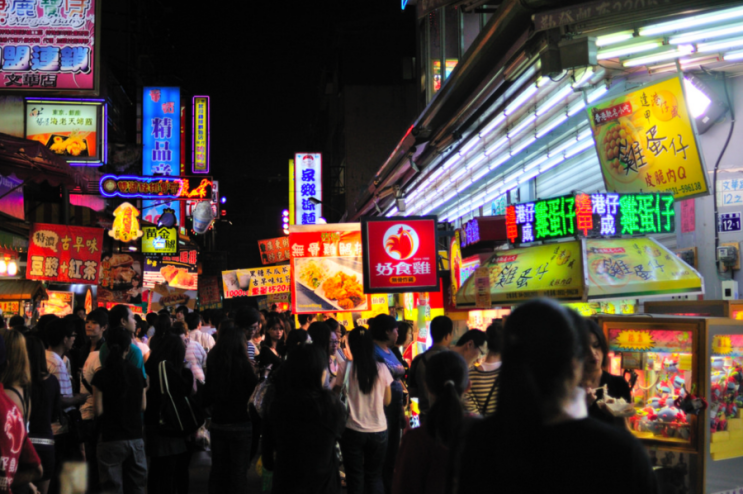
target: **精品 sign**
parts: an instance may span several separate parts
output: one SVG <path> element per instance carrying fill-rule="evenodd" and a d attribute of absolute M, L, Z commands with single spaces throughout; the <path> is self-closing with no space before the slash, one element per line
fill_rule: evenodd
<path fill-rule="evenodd" d="M 295 224 L 299 225 L 316 224 L 318 219 L 322 216 L 322 188 L 322 155 L 319 153 L 298 153 L 295 155 L 294 168 L 294 194 Z M 312 200 L 316 200 L 317 204 Z"/>
<path fill-rule="evenodd" d="M 589 237 L 607 237 L 673 233 L 675 228 L 674 196 L 668 193 L 658 194 L 577 193 L 533 202 L 511 205 L 506 208 L 506 225 L 508 241 L 516 244 L 578 236 Z"/>
<path fill-rule="evenodd" d="M 676 200 L 705 195 L 709 193 L 703 159 L 696 140 L 680 77 L 676 76 L 663 81 L 603 100 L 587 109 L 606 189 L 617 192 L 671 192 Z"/>
<path fill-rule="evenodd" d="M 164 227 L 160 228 L 154 227 L 143 227 L 144 235 L 142 238 L 142 252 L 146 253 L 161 254 L 173 254 L 177 252 L 177 228 L 170 228 Z"/>
<path fill-rule="evenodd" d="M 141 198 L 148 199 L 199 200 L 212 198 L 212 182 L 210 177 L 150 177 L 128 176 L 105 175 L 100 178 L 99 189 L 102 195 L 106 197 Z"/>
<path fill-rule="evenodd" d="M 104 100 L 53 100 L 27 99 L 25 103 L 25 135 L 27 139 L 38 141 L 73 165 L 98 166 L 107 162 L 106 129 L 104 123 L 106 119 L 106 106 Z"/>
<path fill-rule="evenodd" d="M 68 283 L 98 285 L 99 277 L 99 266 L 101 258 L 101 249 L 103 241 L 103 229 L 37 223 L 31 228 L 26 275 L 27 279 Z"/>
<path fill-rule="evenodd" d="M 2 77 L 1 90 L 44 91 L 66 91 L 81 94 L 91 94 L 97 91 L 98 83 L 99 40 L 98 25 L 101 2 L 96 0 L 0 0 L 0 44 L 1 54 L 0 73 Z"/>
<path fill-rule="evenodd" d="M 439 291 L 439 281 L 437 267 L 437 256 L 436 233 L 437 218 L 433 215 L 423 217 L 391 218 L 378 218 L 362 220 L 363 253 L 364 261 L 364 292 L 371 293 L 420 292 Z"/>
<path fill-rule="evenodd" d="M 193 127 L 192 131 L 193 137 L 193 160 L 192 169 L 193 173 L 209 173 L 210 135 L 209 107 L 210 103 L 209 96 L 193 96 Z"/>

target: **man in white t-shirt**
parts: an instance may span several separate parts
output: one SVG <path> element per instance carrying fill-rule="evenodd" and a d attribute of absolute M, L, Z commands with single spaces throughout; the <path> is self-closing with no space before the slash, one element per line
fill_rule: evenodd
<path fill-rule="evenodd" d="M 81 394 L 74 394 L 71 380 L 69 360 L 66 355 L 72 347 L 75 340 L 74 327 L 68 322 L 61 319 L 56 319 L 48 324 L 46 329 L 49 346 L 46 352 L 47 366 L 48 372 L 58 379 L 60 386 L 60 405 L 63 410 L 69 410 L 79 407 L 87 398 Z M 67 428 L 57 422 L 51 425 L 56 436 L 68 432 Z"/>
<path fill-rule="evenodd" d="M 188 330 L 188 336 L 189 340 L 194 341 L 202 346 L 202 347 L 207 353 L 214 347 L 215 341 L 212 336 L 201 331 L 201 316 L 196 312 L 192 312 L 186 315 L 185 320 Z"/>

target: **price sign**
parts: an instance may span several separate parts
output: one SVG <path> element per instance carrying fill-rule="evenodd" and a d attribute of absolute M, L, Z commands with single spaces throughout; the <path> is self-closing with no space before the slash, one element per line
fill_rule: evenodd
<path fill-rule="evenodd" d="M 741 231 L 741 212 L 736 212 L 734 213 L 721 213 L 719 217 L 719 224 L 718 226 L 719 232 L 732 232 Z"/>

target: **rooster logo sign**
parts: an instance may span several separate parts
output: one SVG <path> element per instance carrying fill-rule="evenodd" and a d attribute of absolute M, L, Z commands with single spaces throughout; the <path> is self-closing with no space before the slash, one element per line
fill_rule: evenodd
<path fill-rule="evenodd" d="M 415 230 L 406 224 L 395 224 L 386 231 L 383 240 L 385 250 L 390 257 L 396 260 L 405 260 L 409 259 L 415 255 L 418 249 L 420 244 L 418 236 Z"/>

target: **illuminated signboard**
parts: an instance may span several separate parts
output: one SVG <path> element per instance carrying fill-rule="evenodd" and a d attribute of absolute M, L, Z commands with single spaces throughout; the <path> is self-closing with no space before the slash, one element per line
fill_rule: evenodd
<path fill-rule="evenodd" d="M 110 237 L 120 241 L 127 242 L 135 241 L 144 234 L 139 227 L 140 226 L 138 218 L 140 214 L 139 210 L 129 203 L 125 201 L 114 210 L 114 218 L 112 228 L 108 233 Z"/>
<path fill-rule="evenodd" d="M 177 228 L 170 228 L 164 227 L 160 228 L 154 227 L 143 227 L 144 235 L 142 239 L 142 252 L 146 253 L 169 254 L 175 254 L 177 251 Z"/>
<path fill-rule="evenodd" d="M 295 179 L 294 188 L 294 199 L 295 219 L 294 224 L 300 225 L 313 224 L 317 223 L 318 218 L 322 217 L 322 204 L 316 204 L 310 199 L 313 198 L 320 202 L 322 201 L 322 157 L 320 153 L 296 153 L 294 163 L 294 175 Z"/>
<path fill-rule="evenodd" d="M 479 224 L 477 219 L 473 219 L 464 224 L 462 229 L 461 242 L 461 246 L 464 247 L 471 245 L 480 241 L 480 235 Z"/>
<path fill-rule="evenodd" d="M 150 177 L 128 176 L 104 175 L 100 180 L 99 189 L 102 195 L 106 197 L 140 198 L 147 199 L 164 199 L 183 200 L 212 198 L 212 182 L 209 177 Z"/>
<path fill-rule="evenodd" d="M 674 199 L 672 194 L 629 194 L 603 193 L 587 194 L 580 193 L 573 195 L 508 206 L 506 210 L 507 237 L 511 243 L 525 243 L 576 236 L 593 237 L 603 237 L 673 233 L 675 229 Z"/>
<path fill-rule="evenodd" d="M 26 279 L 68 283 L 97 285 L 99 278 L 99 266 L 101 258 L 101 249 L 103 242 L 103 229 L 36 223 L 31 228 L 26 275 Z"/>
<path fill-rule="evenodd" d="M 0 4 L 0 42 L 1 54 L 0 73 L 2 77 L 1 90 L 20 90 L 33 92 L 62 91 L 91 94 L 97 90 L 97 78 L 99 56 L 98 47 L 98 24 L 101 2 L 97 0 L 2 0 Z"/>
<path fill-rule="evenodd" d="M 38 141 L 73 165 L 99 166 L 107 162 L 107 149 L 106 110 L 105 99 L 30 99 L 25 100 L 25 135 L 27 139 Z"/>
<path fill-rule="evenodd" d="M 210 119 L 209 114 L 210 108 L 210 101 L 209 96 L 194 96 L 193 101 L 193 154 L 192 169 L 193 173 L 209 173 L 210 140 Z"/>

